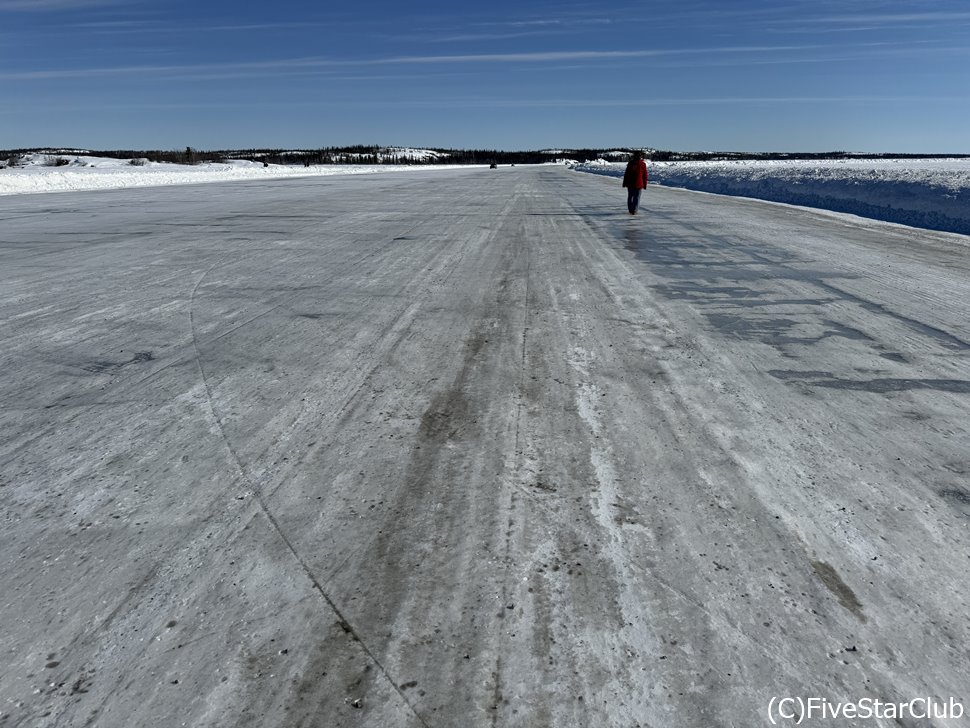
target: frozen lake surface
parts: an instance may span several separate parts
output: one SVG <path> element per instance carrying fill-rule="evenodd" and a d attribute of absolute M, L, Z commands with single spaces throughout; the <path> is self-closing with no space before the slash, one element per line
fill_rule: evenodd
<path fill-rule="evenodd" d="M 762 725 L 772 697 L 893 700 L 966 695 L 970 548 L 970 262 L 968 238 L 750 200 L 651 186 L 641 216 L 628 216 L 617 180 L 553 167 L 289 179 L 0 198 L 0 362 L 0 726 L 654 726 Z"/>

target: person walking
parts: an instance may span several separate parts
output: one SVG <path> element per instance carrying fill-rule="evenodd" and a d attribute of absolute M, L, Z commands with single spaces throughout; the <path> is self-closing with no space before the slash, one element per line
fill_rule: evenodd
<path fill-rule="evenodd" d="M 643 153 L 637 149 L 633 154 L 626 168 L 623 179 L 623 187 L 627 188 L 627 201 L 629 213 L 633 216 L 637 214 L 642 191 L 647 187 L 648 179 L 648 172 Z"/>

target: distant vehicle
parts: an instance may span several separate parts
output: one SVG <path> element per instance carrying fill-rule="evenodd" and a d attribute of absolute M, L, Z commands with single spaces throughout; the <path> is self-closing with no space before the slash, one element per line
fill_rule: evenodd
<path fill-rule="evenodd" d="M 490 164 L 490 169 L 495 169 L 499 166 L 494 162 Z"/>

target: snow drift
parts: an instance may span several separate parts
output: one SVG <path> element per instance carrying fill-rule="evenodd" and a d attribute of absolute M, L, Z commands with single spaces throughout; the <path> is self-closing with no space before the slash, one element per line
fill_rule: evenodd
<path fill-rule="evenodd" d="M 123 160 L 89 156 L 59 155 L 65 163 L 54 166 L 49 158 L 55 155 L 27 154 L 17 167 L 0 168 L 0 195 L 47 192 L 111 189 L 178 184 L 192 184 L 253 179 L 381 173 L 399 171 L 413 171 L 456 168 L 463 165 L 393 165 L 387 164 L 343 165 L 266 165 L 252 161 L 234 160 L 223 163 L 203 163 L 192 166 L 142 160 Z"/>
<path fill-rule="evenodd" d="M 941 231 L 970 234 L 970 159 L 930 160 L 888 160 L 783 161 L 661 162 L 648 163 L 651 183 L 712 193 L 747 197 L 848 213 L 885 221 Z M 591 163 L 573 165 L 579 171 L 622 177 L 625 165 L 598 160 Z"/>

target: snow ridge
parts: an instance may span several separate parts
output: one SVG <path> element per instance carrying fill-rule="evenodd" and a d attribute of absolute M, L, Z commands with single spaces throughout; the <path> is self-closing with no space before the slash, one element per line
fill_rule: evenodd
<path fill-rule="evenodd" d="M 467 165 L 394 165 L 390 164 L 340 165 L 279 165 L 240 160 L 231 160 L 225 163 L 207 162 L 196 165 L 184 165 L 144 160 L 123 160 L 82 155 L 75 156 L 40 154 L 27 154 L 16 167 L 0 167 L 0 195 L 48 192 L 112 189 L 179 184 L 192 184 L 252 179 L 382 173 L 400 171 L 410 172 L 462 168 Z M 51 166 L 47 157 L 64 156 L 63 164 Z"/>
<path fill-rule="evenodd" d="M 948 160 L 876 160 L 790 161 L 664 162 L 649 163 L 650 181 L 669 186 L 713 193 L 747 197 L 853 214 L 874 219 L 928 229 L 970 235 L 970 159 Z M 572 165 L 578 171 L 622 177 L 625 165 L 598 160 L 590 163 Z"/>

